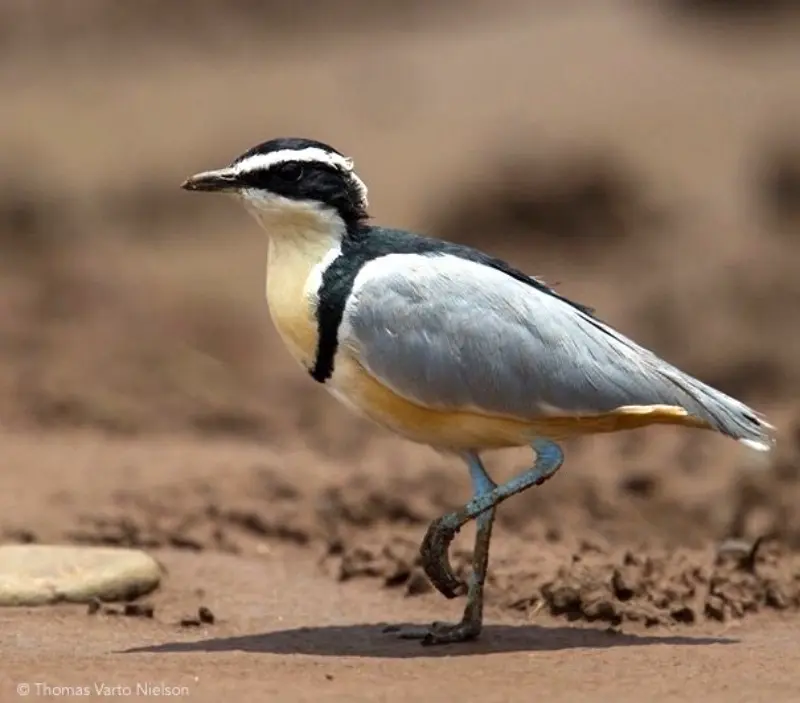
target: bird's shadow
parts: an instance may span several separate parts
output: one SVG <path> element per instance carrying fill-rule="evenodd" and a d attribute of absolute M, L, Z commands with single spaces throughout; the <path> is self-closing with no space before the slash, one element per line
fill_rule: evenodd
<path fill-rule="evenodd" d="M 585 628 L 547 627 L 532 625 L 486 625 L 478 641 L 448 645 L 423 646 L 417 641 L 400 639 L 396 634 L 384 632 L 385 624 L 305 627 L 242 636 L 213 638 L 189 642 L 174 642 L 128 649 L 123 653 L 168 653 L 241 651 L 257 653 L 296 654 L 339 657 L 348 656 L 375 658 L 429 658 L 500 653 L 594 649 L 653 645 L 692 646 L 719 644 L 735 644 L 739 640 L 717 637 L 697 637 L 678 635 L 639 635 Z"/>

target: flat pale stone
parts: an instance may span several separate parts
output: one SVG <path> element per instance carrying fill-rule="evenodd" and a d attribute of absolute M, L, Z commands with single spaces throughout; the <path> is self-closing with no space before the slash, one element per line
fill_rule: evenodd
<path fill-rule="evenodd" d="M 149 593 L 158 586 L 161 576 L 161 568 L 157 561 L 143 551 L 122 548 L 62 545 L 0 545 L 0 606 L 35 606 L 63 602 L 87 602 L 97 598 L 106 601 L 130 599 Z"/>

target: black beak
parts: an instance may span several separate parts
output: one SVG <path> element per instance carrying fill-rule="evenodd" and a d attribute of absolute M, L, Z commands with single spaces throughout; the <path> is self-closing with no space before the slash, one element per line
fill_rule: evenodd
<path fill-rule="evenodd" d="M 236 190 L 241 184 L 238 180 L 235 173 L 230 169 L 224 168 L 196 174 L 185 180 L 181 185 L 182 189 L 190 191 L 222 192 Z"/>

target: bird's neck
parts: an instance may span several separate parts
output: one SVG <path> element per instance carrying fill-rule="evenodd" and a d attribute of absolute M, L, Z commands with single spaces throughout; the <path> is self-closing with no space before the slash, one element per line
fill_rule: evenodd
<path fill-rule="evenodd" d="M 295 209 L 260 211 L 254 214 L 269 237 L 266 273 L 266 295 L 271 315 L 281 336 L 294 357 L 308 368 L 313 365 L 317 339 L 317 329 L 314 300 L 321 281 L 324 268 L 338 255 L 347 228 L 337 215 L 325 210 Z"/>
<path fill-rule="evenodd" d="M 250 212 L 267 234 L 269 239 L 268 277 L 281 278 L 288 276 L 299 276 L 303 281 L 307 277 L 309 270 L 319 263 L 330 251 L 339 248 L 346 231 L 346 225 L 334 210 L 309 203 L 291 201 L 282 198 L 272 203 L 267 207 L 247 207 Z"/>
<path fill-rule="evenodd" d="M 291 276 L 303 281 L 307 278 L 312 268 L 316 266 L 333 250 L 339 249 L 346 230 L 345 226 L 337 216 L 324 211 L 302 210 L 270 211 L 258 213 L 256 216 L 269 237 L 268 276 L 276 279 Z"/>

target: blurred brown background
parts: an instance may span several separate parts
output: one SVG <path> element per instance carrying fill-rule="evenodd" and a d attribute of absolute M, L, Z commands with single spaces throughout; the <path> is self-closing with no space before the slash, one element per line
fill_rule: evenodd
<path fill-rule="evenodd" d="M 347 413 L 291 361 L 271 325 L 264 296 L 266 238 L 240 206 L 223 197 L 192 197 L 178 188 L 195 171 L 221 166 L 257 142 L 282 135 L 317 138 L 352 156 L 368 186 L 375 221 L 474 244 L 536 275 L 675 364 L 762 410 L 780 428 L 779 447 L 763 472 L 744 472 L 759 459 L 722 436 L 664 429 L 570 443 L 565 470 L 546 486 L 504 504 L 494 540 L 488 604 L 513 620 L 546 605 L 550 615 L 610 623 L 711 624 L 757 612 L 800 610 L 800 417 L 796 398 L 800 385 L 800 12 L 790 0 L 638 0 L 454 2 L 186 0 L 180 3 L 96 0 L 4 0 L 0 5 L 0 429 L 0 536 L 5 541 L 60 541 L 134 545 L 156 550 L 174 568 L 157 605 L 180 613 L 199 590 L 227 617 L 229 633 L 307 624 L 306 611 L 285 601 L 273 607 L 287 618 L 278 626 L 261 602 L 280 568 L 312 576 L 307 601 L 326 605 L 333 592 L 350 621 L 440 614 L 443 602 L 433 593 L 405 604 L 382 590 L 418 595 L 428 590 L 413 557 L 426 522 L 468 498 L 468 478 L 462 466 L 373 429 Z M 727 567 L 715 561 L 721 541 L 742 538 L 746 552 L 764 534 L 782 543 L 755 575 L 756 552 Z M 495 461 L 498 473 L 518 469 L 530 456 L 514 451 Z M 62 622 L 68 647 L 87 622 L 67 613 Z M 364 576 L 378 591 L 330 589 Z M 335 652 L 345 638 L 322 632 L 317 645 Z M 98 625 L 93 646 L 117 650 Z M 320 573 L 308 547 L 328 550 Z M 173 631 L 152 629 L 146 637 L 166 642 Z M 627 569 L 625 597 L 612 576 Z"/>
<path fill-rule="evenodd" d="M 187 173 L 226 163 L 250 145 L 277 135 L 308 135 L 328 142 L 354 157 L 370 188 L 375 220 L 468 242 L 499 254 L 595 307 L 604 318 L 684 368 L 766 410 L 790 404 L 800 383 L 798 305 L 800 298 L 800 160 L 796 126 L 800 117 L 800 45 L 793 15 L 776 2 L 750 13 L 735 9 L 746 2 L 448 3 L 315 2 L 303 4 L 237 1 L 221 5 L 200 0 L 180 4 L 7 0 L 0 9 L 2 128 L 0 135 L 0 420 L 4 426 L 93 427 L 128 433 L 184 429 L 268 438 L 301 421 L 304 434 L 352 432 L 353 420 L 332 421 L 334 403 L 290 363 L 270 324 L 263 296 L 265 240 L 245 214 L 225 199 L 191 197 L 177 188 Z"/>

